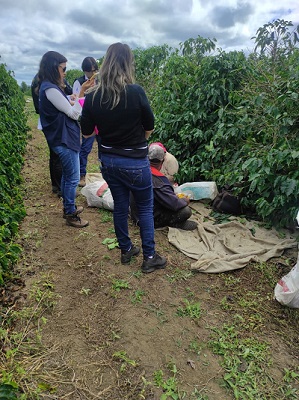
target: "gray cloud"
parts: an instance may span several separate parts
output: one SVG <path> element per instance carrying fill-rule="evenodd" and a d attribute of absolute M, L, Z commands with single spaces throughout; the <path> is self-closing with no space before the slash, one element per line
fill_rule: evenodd
<path fill-rule="evenodd" d="M 120 2 L 113 0 L 103 0 L 91 2 L 84 0 L 75 3 L 70 0 L 27 0 L 24 4 L 24 0 L 0 0 L 1 11 L 0 18 L 0 62 L 6 63 L 8 69 L 13 70 L 19 83 L 23 81 L 29 84 L 37 70 L 42 55 L 49 50 L 57 50 L 68 58 L 68 68 L 80 68 L 82 60 L 85 56 L 90 55 L 99 58 L 103 56 L 108 46 L 113 42 L 120 41 L 128 44 L 133 48 L 145 48 L 156 45 L 168 44 L 173 47 L 178 47 L 180 42 L 200 36 L 207 38 L 217 38 L 217 46 L 227 51 L 234 50 L 246 50 L 254 48 L 250 38 L 255 35 L 257 29 L 275 18 L 290 20 L 295 24 L 299 24 L 299 8 L 297 0 L 288 0 L 288 4 L 284 7 L 280 0 L 266 0 L 259 2 L 252 0 L 227 0 L 224 7 L 223 0 L 124 0 Z"/>
<path fill-rule="evenodd" d="M 165 15 L 169 17 L 173 15 L 184 13 L 189 13 L 192 11 L 193 1 L 191 0 L 158 0 L 154 2 L 152 1 L 136 1 L 131 3 L 135 3 L 136 10 L 140 13 L 153 17 L 161 15 Z"/>
<path fill-rule="evenodd" d="M 234 26 L 238 23 L 246 23 L 249 19 L 250 15 L 254 13 L 254 6 L 246 2 L 240 2 L 234 7 L 217 6 L 212 10 L 211 15 L 211 20 L 217 27 L 222 28 L 229 28 Z"/>

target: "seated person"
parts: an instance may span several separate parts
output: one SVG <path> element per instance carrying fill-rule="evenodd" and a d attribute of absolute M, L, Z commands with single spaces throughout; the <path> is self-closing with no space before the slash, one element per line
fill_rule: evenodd
<path fill-rule="evenodd" d="M 170 153 L 166 150 L 165 146 L 160 142 L 155 142 L 149 145 L 149 147 L 153 145 L 159 145 L 163 149 L 165 154 L 164 159 L 164 161 L 162 165 L 161 171 L 169 180 L 172 185 L 176 182 L 174 180 L 174 176 L 178 171 L 179 167 L 177 159 Z"/>
<path fill-rule="evenodd" d="M 149 152 L 148 156 L 150 161 L 152 176 L 154 196 L 154 224 L 156 228 L 168 226 L 178 228 L 185 230 L 194 230 L 197 226 L 197 222 L 188 220 L 192 214 L 192 209 L 188 206 L 190 199 L 185 197 L 180 199 L 175 193 L 173 187 L 168 179 L 161 171 L 162 166 L 164 161 L 165 153 L 163 149 L 160 145 L 157 144 L 149 146 Z M 131 218 L 138 226 L 138 212 L 132 195 L 131 197 L 130 203 L 131 211 Z"/>

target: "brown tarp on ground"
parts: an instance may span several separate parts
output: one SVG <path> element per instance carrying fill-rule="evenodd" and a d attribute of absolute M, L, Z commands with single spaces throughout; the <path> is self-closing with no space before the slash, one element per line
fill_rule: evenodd
<path fill-rule="evenodd" d="M 231 218 L 232 220 L 226 223 L 220 224 L 215 224 L 215 220 L 209 216 L 211 209 L 206 208 L 205 205 L 199 202 L 192 202 L 191 205 L 195 212 L 191 219 L 198 221 L 198 228 L 193 231 L 183 231 L 179 229 L 169 228 L 168 236 L 169 242 L 186 255 L 196 260 L 195 262 L 191 264 L 191 269 L 199 272 L 210 273 L 216 273 L 233 270 L 245 267 L 251 261 L 264 262 L 272 258 L 281 256 L 286 249 L 290 248 L 297 247 L 297 241 L 285 230 L 285 237 L 281 238 L 281 235 L 274 229 L 269 230 L 260 226 L 258 222 L 254 221 L 248 221 L 243 218 Z"/>

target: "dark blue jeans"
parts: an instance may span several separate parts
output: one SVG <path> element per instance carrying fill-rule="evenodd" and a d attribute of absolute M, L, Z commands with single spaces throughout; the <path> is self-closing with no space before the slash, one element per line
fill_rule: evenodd
<path fill-rule="evenodd" d="M 52 190 L 57 191 L 57 193 L 61 191 L 61 187 L 62 169 L 61 162 L 59 157 L 49 146 L 49 153 L 50 151 L 49 159 L 50 179 L 51 177 Z"/>
<path fill-rule="evenodd" d="M 98 146 L 98 156 L 99 160 L 101 159 L 100 148 L 100 137 L 101 136 L 98 135 L 87 138 L 82 137 L 82 140 L 80 152 L 80 176 L 85 176 L 86 174 L 87 162 L 88 156 L 90 153 L 92 149 L 95 138 L 96 139 Z"/>
<path fill-rule="evenodd" d="M 105 154 L 102 154 L 101 159 L 102 164 L 101 169 L 103 177 L 107 182 L 114 200 L 114 208 L 113 215 L 115 232 L 117 237 L 120 249 L 125 251 L 129 250 L 132 244 L 128 231 L 128 221 L 130 197 L 130 191 L 134 197 L 137 209 L 138 209 L 140 233 L 142 242 L 143 256 L 148 257 L 154 255 L 155 251 L 154 230 L 153 205 L 153 195 L 151 171 L 148 158 L 140 159 L 136 159 Z"/>
<path fill-rule="evenodd" d="M 52 149 L 59 157 L 61 162 L 62 168 L 61 190 L 63 199 L 63 205 L 65 214 L 73 214 L 76 210 L 75 202 L 76 194 L 76 189 L 80 179 L 79 168 L 80 170 L 79 161 L 79 152 L 72 150 L 68 148 L 64 145 L 60 145 L 52 148 Z"/>
<path fill-rule="evenodd" d="M 88 156 L 90 153 L 91 152 L 95 137 L 96 136 L 91 136 L 93 137 L 87 138 L 82 137 L 81 147 L 80 152 L 80 176 L 85 176 L 86 174 L 87 160 Z"/>

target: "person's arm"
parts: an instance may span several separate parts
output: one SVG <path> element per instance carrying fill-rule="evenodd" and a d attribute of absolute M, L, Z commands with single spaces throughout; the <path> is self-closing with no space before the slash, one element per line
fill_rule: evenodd
<path fill-rule="evenodd" d="M 67 99 L 58 89 L 54 88 L 50 88 L 46 90 L 46 96 L 49 101 L 60 111 L 64 113 L 71 118 L 75 120 L 78 120 L 82 110 L 78 100 L 76 100 L 73 106 L 70 103 Z"/>
<path fill-rule="evenodd" d="M 156 185 L 155 183 L 155 179 L 153 176 L 154 194 L 155 201 L 156 201 L 163 207 L 176 212 L 189 204 L 189 199 L 185 198 L 178 198 L 176 194 L 174 192 L 172 187 L 170 183 L 166 184 L 167 183 Z"/>
<path fill-rule="evenodd" d="M 153 130 L 145 131 L 145 136 L 146 140 L 148 140 L 151 134 L 154 130 L 155 129 L 151 129 Z"/>
<path fill-rule="evenodd" d="M 94 86 L 94 81 L 95 83 L 94 79 L 89 79 L 83 83 L 80 89 L 79 96 L 79 98 L 81 98 L 85 96 L 85 92 L 89 89 Z"/>
<path fill-rule="evenodd" d="M 141 114 L 142 124 L 144 128 L 145 132 L 145 137 L 147 141 L 151 134 L 154 130 L 154 115 L 151 108 L 145 92 L 142 87 L 139 86 L 139 95 L 141 110 Z"/>
<path fill-rule="evenodd" d="M 94 136 L 95 124 L 92 117 L 91 113 L 92 105 L 92 100 L 93 94 L 88 94 L 85 98 L 85 99 L 82 110 L 82 115 L 80 121 L 81 130 L 83 138 L 87 138 L 93 136 Z"/>

